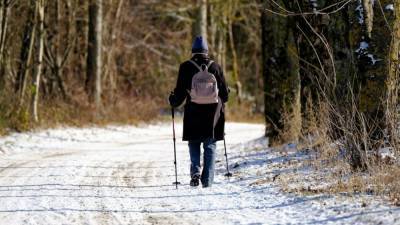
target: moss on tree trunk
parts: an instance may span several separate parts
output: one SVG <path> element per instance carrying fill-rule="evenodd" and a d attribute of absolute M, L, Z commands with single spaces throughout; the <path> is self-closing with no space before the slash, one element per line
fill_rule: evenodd
<path fill-rule="evenodd" d="M 395 2 L 394 10 L 387 9 L 386 6 L 393 4 L 393 0 L 382 0 L 374 4 L 373 25 L 371 29 L 371 39 L 367 35 L 359 42 L 368 42 L 368 48 L 362 53 L 358 55 L 359 60 L 358 65 L 361 90 L 360 88 L 359 108 L 367 117 L 367 121 L 374 121 L 374 123 L 369 123 L 371 132 L 374 138 L 381 138 L 383 130 L 385 129 L 388 118 L 388 107 L 393 107 L 393 102 L 397 102 L 397 93 L 398 79 L 397 68 L 398 64 L 399 34 L 398 27 L 400 22 L 399 17 L 399 3 Z M 363 29 L 368 32 L 368 28 Z"/>

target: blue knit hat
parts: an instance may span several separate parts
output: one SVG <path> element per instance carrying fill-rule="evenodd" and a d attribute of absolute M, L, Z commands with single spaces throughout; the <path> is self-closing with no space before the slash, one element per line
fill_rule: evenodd
<path fill-rule="evenodd" d="M 201 36 L 197 36 L 194 41 L 192 47 L 192 53 L 208 53 L 208 45 L 206 40 Z"/>

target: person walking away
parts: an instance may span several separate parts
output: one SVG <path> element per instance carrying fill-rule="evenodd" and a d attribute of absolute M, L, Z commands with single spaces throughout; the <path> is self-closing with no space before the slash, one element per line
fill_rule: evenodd
<path fill-rule="evenodd" d="M 172 107 L 178 107 L 185 101 L 184 109 L 183 128 L 183 141 L 188 141 L 191 164 L 190 169 L 191 178 L 190 183 L 191 186 L 198 186 L 201 181 L 203 187 L 211 187 L 214 179 L 214 174 L 216 151 L 216 142 L 224 139 L 225 117 L 225 104 L 228 100 L 229 93 L 221 66 L 215 62 L 211 60 L 208 54 L 208 46 L 206 41 L 203 37 L 199 36 L 195 38 L 192 47 L 192 55 L 191 59 L 184 62 L 180 65 L 178 77 L 175 89 L 169 96 L 169 102 Z M 203 168 L 201 172 L 201 143 L 203 146 Z"/>

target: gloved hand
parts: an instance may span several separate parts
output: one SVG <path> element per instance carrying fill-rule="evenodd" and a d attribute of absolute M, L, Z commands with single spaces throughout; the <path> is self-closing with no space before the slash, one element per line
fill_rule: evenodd
<path fill-rule="evenodd" d="M 176 107 L 176 97 L 174 93 L 175 92 L 171 92 L 169 96 L 169 103 L 172 107 Z"/>

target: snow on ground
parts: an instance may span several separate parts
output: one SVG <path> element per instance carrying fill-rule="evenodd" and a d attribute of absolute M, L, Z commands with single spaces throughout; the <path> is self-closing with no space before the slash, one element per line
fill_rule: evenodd
<path fill-rule="evenodd" d="M 219 143 L 216 182 L 212 188 L 194 188 L 189 186 L 189 159 L 187 145 L 178 138 L 177 146 L 178 156 L 178 177 L 181 184 L 178 190 L 171 184 L 174 180 L 172 129 L 170 124 L 159 124 L 139 127 L 125 126 L 111 126 L 103 128 L 64 128 L 21 134 L 14 134 L 0 139 L 0 224 L 400 224 L 400 210 L 385 203 L 371 196 L 359 196 L 355 198 L 344 196 L 312 195 L 303 196 L 284 193 L 274 182 L 275 178 L 286 171 L 285 167 L 275 166 L 287 160 L 281 154 L 265 147 L 268 143 L 262 136 L 265 128 L 261 125 L 230 123 L 227 126 L 227 142 L 231 167 L 235 177 L 228 179 L 223 176 L 225 172 L 225 163 L 223 155 L 223 143 Z M 177 124 L 177 134 L 181 134 L 181 124 Z M 362 202 L 367 199 L 369 204 L 363 207 Z"/>

